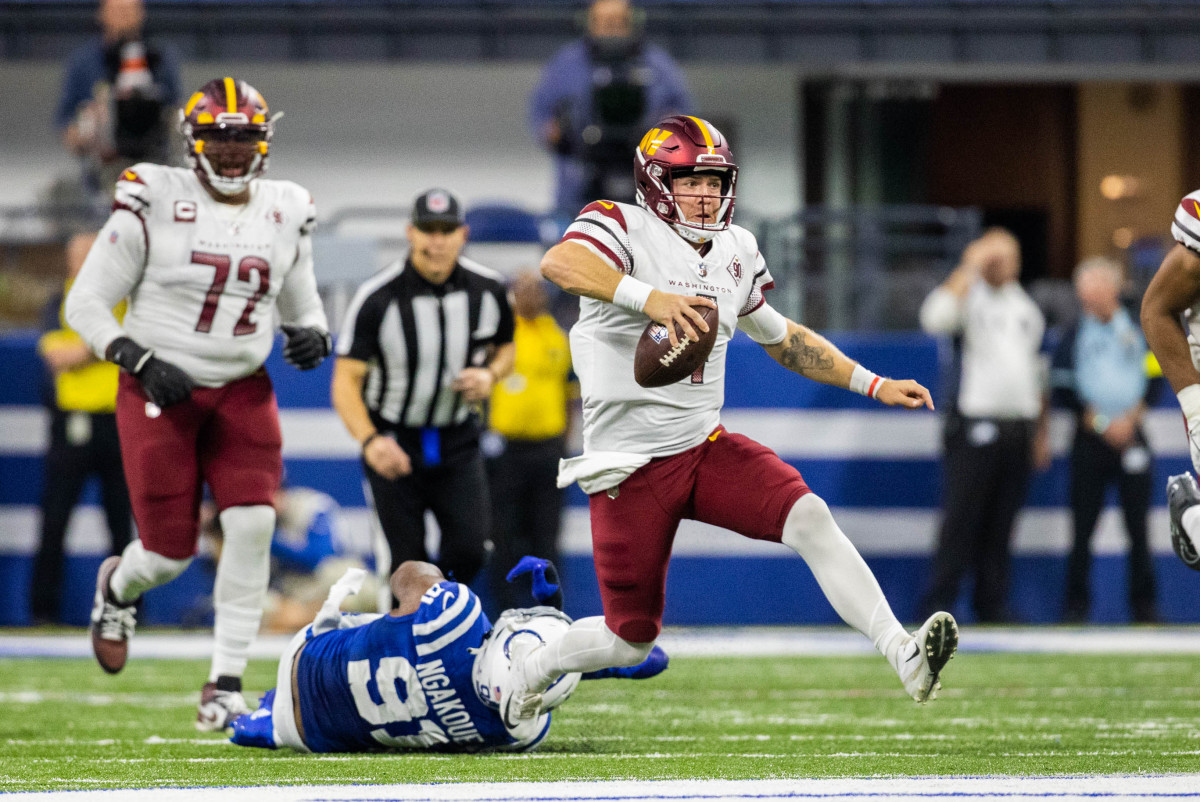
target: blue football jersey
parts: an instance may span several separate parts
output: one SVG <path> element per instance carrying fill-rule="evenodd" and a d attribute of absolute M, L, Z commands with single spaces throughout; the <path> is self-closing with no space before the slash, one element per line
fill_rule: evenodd
<path fill-rule="evenodd" d="M 430 749 L 464 751 L 511 746 L 517 742 L 507 731 L 498 713 L 480 702 L 473 689 L 472 670 L 475 650 L 492 627 L 477 596 L 467 586 L 448 581 L 434 585 L 423 595 L 418 611 L 406 616 L 355 616 L 360 625 L 329 631 L 310 638 L 300 655 L 297 677 L 305 744 L 314 752 L 354 752 L 392 748 Z M 526 748 L 540 741 L 548 728 L 549 720 L 539 736 L 520 746 Z"/>

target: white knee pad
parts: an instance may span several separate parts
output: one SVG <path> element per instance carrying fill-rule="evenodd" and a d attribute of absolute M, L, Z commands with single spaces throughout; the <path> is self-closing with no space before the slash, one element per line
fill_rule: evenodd
<path fill-rule="evenodd" d="M 786 519 L 782 535 L 782 542 L 804 557 L 806 551 L 829 537 L 844 537 L 825 501 L 816 494 L 809 492 L 796 501 Z"/>
<path fill-rule="evenodd" d="M 254 608 L 261 607 L 269 578 L 269 555 L 276 517 L 274 508 L 266 505 L 231 507 L 221 512 L 219 516 L 224 536 L 213 599 L 216 605 L 229 604 Z"/>
<path fill-rule="evenodd" d="M 121 554 L 121 562 L 111 578 L 110 583 L 113 595 L 117 601 L 126 603 L 136 601 L 144 592 L 167 583 L 182 573 L 190 565 L 192 558 L 177 560 L 146 550 L 139 539 L 133 539 Z"/>

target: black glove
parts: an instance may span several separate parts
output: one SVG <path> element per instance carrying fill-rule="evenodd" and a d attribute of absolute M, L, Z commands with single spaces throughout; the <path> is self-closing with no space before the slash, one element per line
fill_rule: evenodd
<path fill-rule="evenodd" d="M 106 359 L 116 364 L 139 379 L 146 394 L 153 403 L 164 408 L 188 399 L 194 386 L 194 381 L 184 371 L 172 364 L 155 357 L 152 350 L 142 347 L 128 337 L 119 337 L 110 344 L 106 351 Z"/>
<path fill-rule="evenodd" d="M 283 353 L 285 360 L 290 364 L 303 371 L 314 369 L 331 353 L 332 345 L 330 335 L 317 327 L 301 327 L 285 323 L 281 327 L 287 338 Z"/>

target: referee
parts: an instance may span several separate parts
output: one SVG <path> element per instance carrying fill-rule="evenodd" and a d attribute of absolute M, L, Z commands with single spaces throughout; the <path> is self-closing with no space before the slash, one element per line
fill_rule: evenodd
<path fill-rule="evenodd" d="M 1034 469 L 1042 470 L 1049 465 L 1044 369 L 1041 353 L 1045 324 L 1043 315 L 1019 283 L 1020 245 L 1008 230 L 993 227 L 967 247 L 956 270 L 924 300 L 919 317 L 926 333 L 955 336 L 961 364 L 957 390 L 945 426 L 944 511 L 929 583 L 920 610 L 953 610 L 965 575 L 974 575 L 973 606 L 979 623 L 1001 623 L 1010 620 L 1008 599 L 1012 529 Z"/>
<path fill-rule="evenodd" d="M 411 249 L 407 257 L 363 283 L 351 303 L 339 337 L 332 386 L 332 403 L 351 435 L 361 444 L 364 470 L 379 521 L 391 551 L 391 570 L 406 560 L 429 561 L 425 546 L 425 511 L 432 511 L 442 533 L 438 565 L 448 577 L 469 584 L 483 565 L 490 526 L 490 503 L 484 464 L 479 448 L 480 423 L 477 410 L 496 384 L 512 370 L 514 321 L 500 275 L 459 255 L 469 234 L 458 202 L 447 190 L 431 189 L 416 199 L 406 234 Z"/>

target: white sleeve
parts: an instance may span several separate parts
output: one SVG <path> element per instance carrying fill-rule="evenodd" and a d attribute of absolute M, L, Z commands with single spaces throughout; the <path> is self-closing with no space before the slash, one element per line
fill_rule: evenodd
<path fill-rule="evenodd" d="M 126 333 L 111 310 L 132 292 L 142 277 L 146 255 L 146 234 L 143 221 L 131 211 L 118 208 L 110 217 L 100 232 L 66 298 L 65 314 L 68 325 L 82 336 L 94 353 L 103 360 L 108 344 Z"/>
<path fill-rule="evenodd" d="M 277 304 L 282 323 L 317 328 L 328 332 L 328 324 L 321 299 L 318 292 L 313 263 L 312 244 L 311 234 L 303 233 L 299 240 L 296 262 L 286 277 L 279 293 Z"/>
<path fill-rule="evenodd" d="M 774 345 L 782 342 L 787 335 L 788 327 L 788 319 L 763 300 L 752 312 L 738 318 L 738 328 L 745 332 L 753 340 L 762 345 Z"/>
<path fill-rule="evenodd" d="M 920 325 L 925 332 L 931 334 L 950 334 L 958 332 L 962 327 L 962 317 L 963 301 L 948 290 L 942 287 L 937 287 L 929 294 L 921 306 L 919 314 Z"/>

